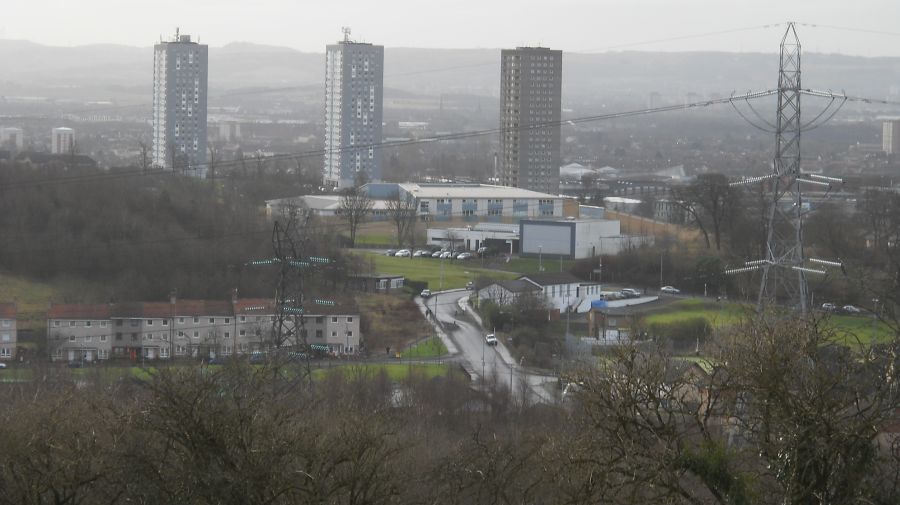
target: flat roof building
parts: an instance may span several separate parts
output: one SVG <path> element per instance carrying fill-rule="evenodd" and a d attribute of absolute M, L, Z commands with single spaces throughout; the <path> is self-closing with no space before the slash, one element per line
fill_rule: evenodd
<path fill-rule="evenodd" d="M 887 155 L 900 154 L 900 120 L 883 121 L 883 133 L 882 137 L 883 145 L 883 150 Z"/>
<path fill-rule="evenodd" d="M 63 127 L 52 128 L 51 135 L 51 154 L 72 154 L 75 147 L 74 134 L 73 128 Z"/>
<path fill-rule="evenodd" d="M 326 47 L 324 160 L 323 181 L 326 187 L 344 188 L 354 186 L 361 174 L 363 179 L 369 181 L 380 181 L 382 177 L 382 163 L 379 145 L 382 141 L 383 79 L 384 46 L 355 42 L 349 39 L 350 30 L 345 28 L 344 40 Z"/>
<path fill-rule="evenodd" d="M 497 176 L 501 184 L 553 194 L 559 194 L 562 51 L 538 47 L 520 47 L 501 51 L 500 107 L 500 152 Z"/>
<path fill-rule="evenodd" d="M 178 172 L 205 179 L 207 171 L 207 106 L 208 46 L 191 41 L 190 35 L 182 35 L 177 31 L 172 41 L 162 41 L 154 46 L 153 122 L 153 133 L 152 162 L 155 167 Z"/>

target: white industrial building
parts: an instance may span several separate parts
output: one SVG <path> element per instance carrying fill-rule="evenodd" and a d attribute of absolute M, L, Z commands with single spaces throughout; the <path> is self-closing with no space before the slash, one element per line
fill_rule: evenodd
<path fill-rule="evenodd" d="M 432 228 L 427 229 L 427 241 L 429 245 L 474 251 L 483 246 L 491 248 L 496 251 L 530 257 L 577 259 L 587 258 L 603 254 L 612 255 L 652 241 L 652 237 L 621 235 L 619 220 L 591 219 L 523 219 L 517 224 L 493 223 L 481 223 L 466 227 Z"/>
<path fill-rule="evenodd" d="M 512 187 L 467 183 L 368 183 L 363 188 L 372 199 L 374 204 L 372 212 L 375 219 L 384 216 L 390 200 L 399 199 L 414 202 L 420 221 L 444 221 L 457 220 L 477 222 L 513 222 L 523 219 L 541 217 L 555 218 L 578 215 L 578 203 L 574 199 Z M 302 203 L 316 214 L 324 216 L 336 215 L 340 207 L 341 196 L 337 194 L 327 195 L 309 195 L 266 201 L 267 211 L 270 215 L 277 214 L 277 208 L 285 205 Z"/>
<path fill-rule="evenodd" d="M 577 215 L 578 204 L 572 199 L 515 187 L 479 184 L 443 183 L 403 183 L 394 185 L 402 198 L 411 198 L 415 200 L 419 215 L 426 217 L 430 220 L 470 219 L 474 221 L 499 221 L 503 218 L 511 218 L 515 220 L 532 217 L 560 217 Z M 370 186 L 371 194 L 388 188 Z M 376 186 L 392 186 L 385 184 Z"/>

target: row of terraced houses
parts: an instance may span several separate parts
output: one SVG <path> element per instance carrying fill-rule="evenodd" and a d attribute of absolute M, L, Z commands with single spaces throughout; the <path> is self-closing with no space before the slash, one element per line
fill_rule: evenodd
<path fill-rule="evenodd" d="M 51 304 L 48 313 L 47 328 L 48 350 L 52 361 L 91 361 L 117 358 L 138 359 L 156 359 L 220 357 L 266 351 L 276 317 L 276 307 L 272 299 L 233 299 L 229 301 L 197 300 L 180 300 L 173 297 L 169 302 L 141 302 L 98 304 Z M 303 316 L 302 332 L 308 343 L 333 354 L 352 354 L 358 352 L 361 334 L 358 311 L 344 306 L 315 306 L 315 312 Z"/>

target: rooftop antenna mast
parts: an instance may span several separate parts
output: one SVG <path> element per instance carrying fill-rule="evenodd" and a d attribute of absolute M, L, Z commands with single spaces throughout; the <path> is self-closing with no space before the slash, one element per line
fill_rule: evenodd
<path fill-rule="evenodd" d="M 350 42 L 351 40 L 350 41 L 351 28 L 346 26 L 341 28 L 344 36 L 343 41 L 346 42 Z"/>

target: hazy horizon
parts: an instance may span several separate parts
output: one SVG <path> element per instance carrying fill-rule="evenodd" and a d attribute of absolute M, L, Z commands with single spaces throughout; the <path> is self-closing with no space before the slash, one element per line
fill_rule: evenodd
<path fill-rule="evenodd" d="M 341 39 L 341 26 L 351 26 L 353 39 L 398 48 L 457 49 L 489 49 L 541 45 L 577 54 L 612 50 L 671 51 L 681 52 L 706 51 L 764 53 L 776 52 L 787 20 L 797 19 L 800 40 L 806 52 L 868 56 L 900 56 L 900 33 L 895 20 L 900 19 L 900 3 L 883 0 L 864 1 L 856 10 L 839 0 L 822 0 L 812 7 L 785 5 L 775 0 L 766 0 L 749 5 L 728 5 L 727 16 L 720 15 L 721 3 L 710 0 L 688 0 L 674 4 L 665 0 L 613 1 L 600 3 L 583 0 L 561 0 L 551 7 L 545 2 L 499 0 L 491 3 L 462 0 L 451 6 L 429 5 L 428 12 L 422 12 L 422 3 L 403 0 L 375 4 L 358 0 L 343 0 L 327 4 L 296 5 L 285 0 L 262 0 L 255 2 L 196 0 L 189 3 L 163 0 L 148 4 L 99 0 L 83 0 L 73 11 L 72 4 L 58 0 L 15 3 L 0 24 L 0 39 L 29 41 L 48 46 L 121 45 L 146 48 L 163 37 L 169 39 L 178 26 L 183 34 L 189 34 L 214 48 L 237 42 L 289 48 L 303 52 L 323 52 L 325 45 Z"/>

